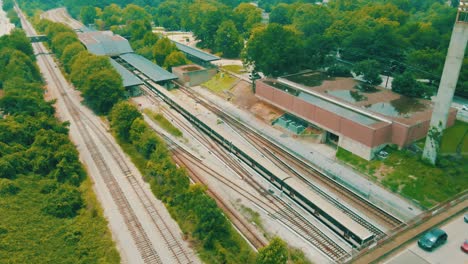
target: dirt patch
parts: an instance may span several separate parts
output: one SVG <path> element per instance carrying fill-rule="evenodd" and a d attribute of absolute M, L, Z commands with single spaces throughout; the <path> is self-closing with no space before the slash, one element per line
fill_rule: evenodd
<path fill-rule="evenodd" d="M 230 92 L 234 96 L 230 99 L 232 103 L 242 109 L 246 109 L 260 119 L 264 121 L 269 124 L 274 120 L 278 118 L 285 113 L 285 112 L 265 102 L 261 101 L 253 94 L 251 84 L 245 81 L 241 81 L 233 87 Z"/>
<path fill-rule="evenodd" d="M 375 176 L 380 183 L 387 175 L 388 175 L 394 171 L 394 168 L 386 165 L 385 164 L 381 164 L 379 168 L 377 168 L 373 176 Z"/>

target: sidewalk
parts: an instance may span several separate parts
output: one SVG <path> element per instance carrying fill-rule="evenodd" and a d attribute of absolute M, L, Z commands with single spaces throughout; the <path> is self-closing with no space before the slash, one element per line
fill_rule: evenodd
<path fill-rule="evenodd" d="M 395 194 L 370 181 L 352 169 L 341 164 L 334 159 L 333 151 L 321 144 L 314 144 L 294 139 L 258 119 L 250 113 L 240 109 L 219 97 L 200 87 L 192 87 L 192 89 L 200 94 L 209 101 L 222 109 L 227 113 L 249 126 L 261 134 L 277 143 L 286 149 L 293 150 L 294 153 L 308 160 L 320 170 L 328 175 L 333 176 L 335 180 L 339 182 L 365 197 L 378 206 L 390 212 L 401 219 L 406 221 L 423 212 L 414 205 Z"/>

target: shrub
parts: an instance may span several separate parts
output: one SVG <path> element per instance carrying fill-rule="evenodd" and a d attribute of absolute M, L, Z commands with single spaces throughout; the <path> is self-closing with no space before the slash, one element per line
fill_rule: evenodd
<path fill-rule="evenodd" d="M 345 66 L 341 65 L 332 65 L 334 66 L 330 66 L 327 70 L 327 74 L 333 77 L 350 77 L 352 76 L 350 70 L 350 69 Z"/>
<path fill-rule="evenodd" d="M 80 193 L 77 188 L 71 186 L 63 185 L 62 186 L 50 194 L 48 196 L 45 201 L 45 205 L 42 209 L 44 213 L 60 218 L 70 218 L 76 216 L 78 210 L 83 207 L 83 202 Z"/>
<path fill-rule="evenodd" d="M 7 179 L 0 179 L 0 196 L 4 196 L 13 195 L 17 194 L 20 190 L 20 189 L 16 183 L 11 180 Z"/>

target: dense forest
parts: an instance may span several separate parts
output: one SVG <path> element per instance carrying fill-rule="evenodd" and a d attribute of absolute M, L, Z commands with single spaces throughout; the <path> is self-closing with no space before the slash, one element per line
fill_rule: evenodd
<path fill-rule="evenodd" d="M 68 137 L 68 123 L 61 123 L 55 117 L 54 101 L 46 102 L 43 98 L 44 93 L 43 84 L 29 40 L 22 30 L 15 29 L 11 34 L 0 38 L 0 124 L 0 258 L 0 262 L 17 263 L 118 263 L 120 259 L 113 242 L 105 220 L 92 190 L 91 184 L 79 160 L 77 150 Z"/>

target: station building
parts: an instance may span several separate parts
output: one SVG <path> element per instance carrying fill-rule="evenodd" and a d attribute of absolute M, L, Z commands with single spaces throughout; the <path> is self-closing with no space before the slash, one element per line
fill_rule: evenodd
<path fill-rule="evenodd" d="M 428 131 L 433 106 L 431 102 L 427 100 L 408 98 L 395 93 L 385 88 L 377 87 L 376 91 L 368 93 L 362 92 L 355 88 L 359 81 L 349 78 L 328 78 L 322 73 L 309 71 L 273 79 L 261 79 L 256 81 L 256 96 L 261 99 L 285 111 L 306 121 L 322 130 L 322 142 L 329 141 L 365 159 L 370 160 L 383 148 L 390 144 L 394 144 L 401 148 L 425 137 Z M 454 124 L 457 110 L 452 107 L 448 118 L 447 127 Z"/>
<path fill-rule="evenodd" d="M 141 94 L 139 87 L 145 81 L 150 80 L 167 88 L 172 88 L 173 86 L 171 81 L 177 79 L 177 76 L 169 72 L 147 59 L 137 54 L 135 54 L 128 41 L 128 40 L 110 31 L 99 31 L 87 30 L 85 27 L 85 30 L 81 29 L 77 34 L 79 39 L 86 47 L 89 52 L 96 55 L 109 56 L 112 65 L 122 77 L 124 86 L 127 90 L 129 96 L 136 96 Z M 136 75 L 137 71 L 142 73 L 139 79 Z"/>

